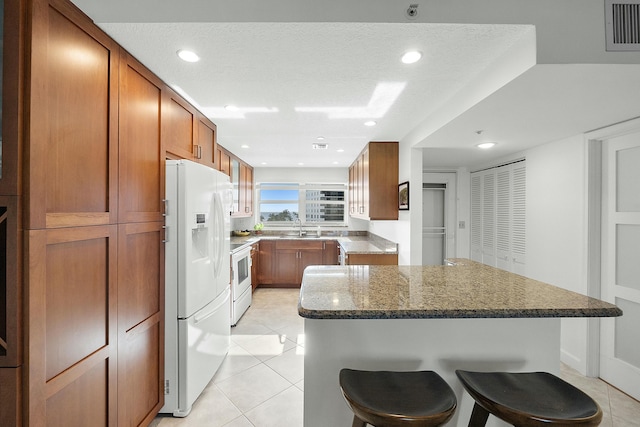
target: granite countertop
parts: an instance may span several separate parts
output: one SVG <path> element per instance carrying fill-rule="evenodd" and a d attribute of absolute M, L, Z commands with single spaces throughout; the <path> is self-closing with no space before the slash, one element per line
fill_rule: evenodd
<path fill-rule="evenodd" d="M 300 317 L 316 319 L 396 319 L 419 318 L 512 318 L 535 317 L 613 317 L 622 315 L 622 311 L 612 304 L 466 259 L 456 259 L 446 266 L 311 266 L 304 271 L 298 309 Z"/>
<path fill-rule="evenodd" d="M 260 240 L 280 239 L 285 240 L 293 239 L 312 240 L 337 240 L 345 253 L 350 254 L 354 253 L 367 254 L 379 254 L 383 253 L 390 254 L 398 254 L 398 248 L 397 244 L 373 234 L 365 235 L 322 235 L 317 237 L 312 234 L 311 237 L 300 237 L 287 234 L 269 234 L 242 236 L 235 236 L 231 237 L 232 252 L 241 250 L 243 248 Z"/>

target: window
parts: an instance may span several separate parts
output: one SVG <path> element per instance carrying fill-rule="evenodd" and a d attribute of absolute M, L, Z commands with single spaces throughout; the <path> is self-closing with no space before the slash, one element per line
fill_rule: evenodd
<path fill-rule="evenodd" d="M 327 225 L 345 225 L 346 199 L 346 184 L 310 184 L 288 183 L 260 183 L 258 187 L 259 220 L 269 225 L 287 225 L 299 219 L 304 223 L 313 223 Z"/>

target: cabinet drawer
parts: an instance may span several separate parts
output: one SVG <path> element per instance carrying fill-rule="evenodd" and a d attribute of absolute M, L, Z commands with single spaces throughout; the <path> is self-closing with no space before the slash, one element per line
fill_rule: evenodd
<path fill-rule="evenodd" d="M 298 239 L 292 239 L 290 240 L 278 240 L 276 243 L 276 249 L 316 249 L 323 250 L 323 240 L 313 240 L 313 241 Z"/>

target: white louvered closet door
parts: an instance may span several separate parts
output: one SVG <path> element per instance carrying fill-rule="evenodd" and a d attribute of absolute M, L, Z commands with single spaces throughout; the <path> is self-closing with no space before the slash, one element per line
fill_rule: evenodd
<path fill-rule="evenodd" d="M 526 255 L 526 168 L 525 161 L 515 163 L 471 174 L 471 259 L 519 274 L 525 274 Z"/>
<path fill-rule="evenodd" d="M 471 259 L 478 262 L 482 262 L 482 176 L 479 172 L 471 175 Z"/>
<path fill-rule="evenodd" d="M 497 234 L 496 239 L 496 267 L 509 271 L 511 270 L 511 231 L 512 225 L 511 216 L 512 218 L 511 199 L 511 169 L 508 165 L 503 167 L 497 168 L 496 173 L 497 186 L 496 209 L 497 213 L 496 230 Z"/>
<path fill-rule="evenodd" d="M 524 161 L 511 165 L 512 172 L 511 203 L 511 255 L 512 265 L 510 271 L 521 275 L 525 275 L 526 259 L 526 165 Z"/>
<path fill-rule="evenodd" d="M 484 173 L 483 179 L 482 200 L 482 263 L 492 266 L 496 266 L 496 179 L 495 170 L 491 170 Z"/>

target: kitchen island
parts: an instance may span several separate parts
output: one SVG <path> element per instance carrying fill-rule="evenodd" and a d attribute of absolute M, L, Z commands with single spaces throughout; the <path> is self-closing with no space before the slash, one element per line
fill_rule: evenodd
<path fill-rule="evenodd" d="M 446 266 L 316 266 L 305 269 L 299 301 L 299 314 L 305 318 L 304 427 L 349 426 L 353 415 L 344 402 L 338 383 L 338 372 L 343 368 L 378 370 L 435 370 L 453 387 L 458 399 L 458 410 L 448 425 L 467 426 L 474 401 L 463 390 L 454 373 L 455 369 L 478 370 L 542 371 L 560 374 L 560 318 L 565 317 L 608 317 L 622 315 L 621 310 L 614 305 L 472 261 L 459 259 Z M 489 425 L 506 425 L 491 417 Z"/>

